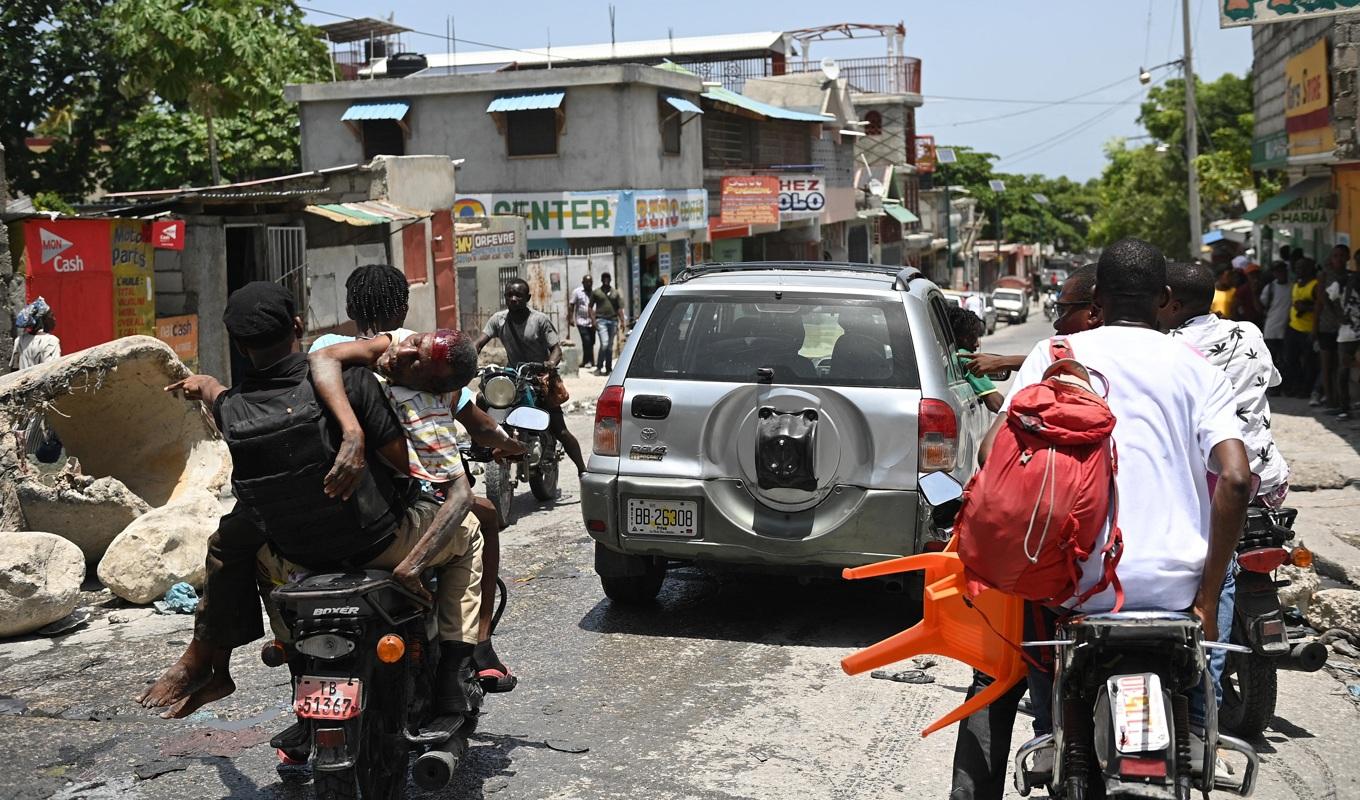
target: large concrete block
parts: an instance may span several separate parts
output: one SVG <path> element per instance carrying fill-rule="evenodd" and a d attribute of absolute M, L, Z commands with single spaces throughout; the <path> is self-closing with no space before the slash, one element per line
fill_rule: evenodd
<path fill-rule="evenodd" d="M 118 480 L 111 477 L 95 478 L 63 471 L 50 483 L 39 480 L 18 481 L 17 491 L 27 524 L 31 527 L 54 532 L 77 545 L 88 562 L 97 563 L 116 536 L 133 521 L 150 510 L 150 506 Z"/>
<path fill-rule="evenodd" d="M 215 496 L 202 490 L 194 490 L 166 505 L 143 515 L 121 532 L 109 546 L 97 569 L 100 581 L 116 595 L 133 603 L 146 604 L 160 598 L 175 583 L 182 581 L 201 589 L 205 579 L 205 561 L 208 539 L 216 529 L 222 509 Z"/>
<path fill-rule="evenodd" d="M 0 637 L 15 636 L 31 632 L 62 618 L 74 611 L 85 572 L 85 560 L 77 546 L 62 538 L 46 532 L 0 532 Z"/>

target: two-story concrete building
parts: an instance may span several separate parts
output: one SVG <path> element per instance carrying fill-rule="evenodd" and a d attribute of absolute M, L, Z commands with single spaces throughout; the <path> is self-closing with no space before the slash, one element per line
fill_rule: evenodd
<path fill-rule="evenodd" d="M 707 241 L 708 202 L 703 186 L 699 98 L 704 86 L 696 76 L 644 66 L 627 64 L 313 84 L 287 87 L 287 97 L 300 105 L 303 168 L 312 170 L 386 154 L 444 154 L 462 159 L 454 217 L 514 214 L 526 217 L 529 255 L 609 247 L 616 257 L 595 271 L 613 271 L 631 298 L 631 313 L 636 316 L 653 288 L 691 260 L 692 244 Z"/>

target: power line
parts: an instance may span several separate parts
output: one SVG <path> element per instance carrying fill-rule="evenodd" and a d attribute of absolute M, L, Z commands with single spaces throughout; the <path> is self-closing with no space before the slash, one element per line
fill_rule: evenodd
<path fill-rule="evenodd" d="M 1085 101 L 1081 99 L 1127 82 L 1127 77 L 1123 77 L 1106 85 L 1059 100 L 1045 101 L 1026 101 L 999 99 L 993 99 L 989 102 L 1036 103 L 1035 107 L 1008 113 L 950 123 L 943 123 L 937 127 L 955 127 L 1015 117 L 1027 114 L 1060 105 L 1103 105 L 1116 107 L 1126 105 L 1127 101 Z"/>
<path fill-rule="evenodd" d="M 998 159 L 1002 162 L 1022 160 L 1046 151 L 1059 144 L 1092 127 L 1112 115 L 1120 109 L 1114 107 L 1100 112 L 1053 136 Z M 1141 88 L 1126 99 L 1130 101 L 1146 90 L 1146 86 Z"/>

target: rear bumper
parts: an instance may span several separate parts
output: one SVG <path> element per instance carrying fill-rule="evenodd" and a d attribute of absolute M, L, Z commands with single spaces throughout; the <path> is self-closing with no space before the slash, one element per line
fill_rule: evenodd
<path fill-rule="evenodd" d="M 591 537 L 609 550 L 630 555 L 661 556 L 669 559 L 779 568 L 823 567 L 836 568 L 862 565 L 918 552 L 922 512 L 916 491 L 866 490 L 851 486 L 838 487 L 812 511 L 790 514 L 770 509 L 754 501 L 737 481 L 615 476 L 588 472 L 582 476 L 582 513 Z M 628 497 L 695 500 L 700 504 L 700 532 L 697 538 L 630 536 L 621 530 L 622 510 Z"/>

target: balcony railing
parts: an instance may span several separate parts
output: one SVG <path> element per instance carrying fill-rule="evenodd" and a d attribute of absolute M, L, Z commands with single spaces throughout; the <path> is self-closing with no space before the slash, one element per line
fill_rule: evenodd
<path fill-rule="evenodd" d="M 837 59 L 841 78 L 846 79 L 854 91 L 872 94 L 899 94 L 908 93 L 919 94 L 921 85 L 921 62 L 919 58 L 904 56 Z M 786 67 L 787 72 L 792 73 L 821 71 L 821 64 L 791 60 Z"/>

